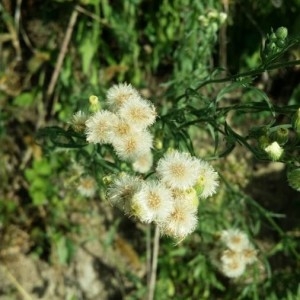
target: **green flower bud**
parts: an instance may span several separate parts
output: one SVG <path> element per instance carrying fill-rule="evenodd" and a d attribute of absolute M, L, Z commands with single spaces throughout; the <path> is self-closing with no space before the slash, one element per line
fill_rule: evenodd
<path fill-rule="evenodd" d="M 161 150 L 163 147 L 163 143 L 164 131 L 161 129 L 159 129 L 155 135 L 154 143 L 152 144 L 154 144 L 154 148 L 158 150 Z"/>
<path fill-rule="evenodd" d="M 294 115 L 292 119 L 292 124 L 294 129 L 299 136 L 300 134 L 300 108 L 298 108 L 298 109 Z"/>
<path fill-rule="evenodd" d="M 89 111 L 94 113 L 95 112 L 99 111 L 101 108 L 100 103 L 97 96 L 93 95 L 92 94 L 89 98 L 89 104 L 90 102 Z"/>
<path fill-rule="evenodd" d="M 111 175 L 106 175 L 108 176 L 104 176 L 102 179 L 102 183 L 103 181 L 104 185 L 108 186 L 109 185 L 112 183 L 112 179 L 113 179 Z"/>
<path fill-rule="evenodd" d="M 276 34 L 273 32 L 272 32 L 269 37 L 269 40 L 273 42 L 275 42 L 277 39 Z"/>
<path fill-rule="evenodd" d="M 289 135 L 289 130 L 286 128 L 282 128 L 284 127 L 277 129 L 276 131 L 271 134 L 271 136 L 272 140 L 276 141 L 278 144 L 283 145 L 288 141 Z"/>
<path fill-rule="evenodd" d="M 286 39 L 288 35 L 288 31 L 286 27 L 280 27 L 276 30 L 275 34 L 278 39 L 282 40 Z"/>
<path fill-rule="evenodd" d="M 273 54 L 277 52 L 278 48 L 275 42 L 269 42 L 271 43 L 267 43 L 264 50 L 265 55 L 268 56 Z"/>
<path fill-rule="evenodd" d="M 258 140 L 259 146 L 261 149 L 265 149 L 270 143 L 270 140 L 268 136 L 267 135 L 263 135 L 259 137 Z"/>
<path fill-rule="evenodd" d="M 157 138 L 154 139 L 154 148 L 158 150 L 161 150 L 163 147 L 163 143 L 162 139 L 157 137 Z"/>
<path fill-rule="evenodd" d="M 219 13 L 215 10 L 208 12 L 207 17 L 210 19 L 217 19 L 219 14 L 217 14 Z"/>
<path fill-rule="evenodd" d="M 275 42 L 277 47 L 279 48 L 283 48 L 284 47 L 286 43 L 285 40 L 279 40 L 281 39 L 278 40 Z"/>
<path fill-rule="evenodd" d="M 220 24 L 222 24 L 226 21 L 228 16 L 227 15 L 226 13 L 222 12 L 219 14 L 219 18 Z"/>
<path fill-rule="evenodd" d="M 287 177 L 289 185 L 293 188 L 298 191 L 300 191 L 300 168 L 296 168 L 298 169 L 289 170 L 287 173 Z"/>

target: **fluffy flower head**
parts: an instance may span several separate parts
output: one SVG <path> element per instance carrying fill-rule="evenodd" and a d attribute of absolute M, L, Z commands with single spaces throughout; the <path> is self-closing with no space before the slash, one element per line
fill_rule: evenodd
<path fill-rule="evenodd" d="M 79 132 L 84 132 L 86 127 L 85 122 L 87 121 L 88 117 L 84 112 L 80 111 L 77 111 L 72 117 L 71 121 L 71 125 L 74 130 L 75 131 L 81 133 Z"/>
<path fill-rule="evenodd" d="M 151 152 L 150 151 L 138 157 L 134 161 L 132 165 L 134 171 L 138 172 L 143 174 L 148 172 L 151 168 L 153 163 L 153 156 Z"/>
<path fill-rule="evenodd" d="M 156 114 L 154 106 L 145 100 L 140 97 L 130 97 L 126 102 L 122 104 L 118 112 L 121 117 L 136 128 L 141 130 L 146 128 L 151 125 L 155 122 Z"/>
<path fill-rule="evenodd" d="M 268 146 L 264 149 L 265 151 L 273 161 L 275 161 L 279 160 L 282 155 L 284 151 L 284 149 L 276 142 L 274 142 Z"/>
<path fill-rule="evenodd" d="M 110 132 L 111 128 L 116 120 L 117 120 L 117 116 L 111 112 L 106 110 L 100 110 L 91 116 L 86 122 L 86 129 L 87 141 L 90 143 L 109 143 L 110 139 Z"/>
<path fill-rule="evenodd" d="M 218 180 L 218 175 L 217 173 L 210 164 L 204 161 L 201 161 L 200 166 L 199 176 L 197 180 L 196 187 L 197 192 L 201 198 L 206 198 L 215 194 L 219 183 Z"/>
<path fill-rule="evenodd" d="M 190 153 L 180 152 L 176 150 L 167 153 L 164 157 L 159 160 L 156 170 L 158 174 L 162 181 L 170 187 L 176 189 L 187 189 L 192 187 L 196 182 L 199 175 L 200 167 L 200 161 L 189 154 Z"/>
<path fill-rule="evenodd" d="M 185 209 L 189 209 L 192 212 L 196 213 L 198 208 L 199 200 L 195 189 L 194 188 L 190 188 L 190 189 L 183 190 L 179 189 L 172 189 L 172 196 L 175 202 L 182 203 L 180 204 L 185 205 Z"/>
<path fill-rule="evenodd" d="M 247 235 L 243 232 L 237 229 L 230 229 L 222 231 L 221 235 L 221 239 L 226 246 L 230 249 L 236 252 L 239 252 L 249 247 L 249 241 Z"/>
<path fill-rule="evenodd" d="M 230 278 L 235 278 L 240 276 L 244 273 L 246 266 L 246 264 L 243 258 L 242 258 L 240 254 L 234 254 L 231 256 L 226 258 L 223 258 L 224 263 L 223 261 L 221 268 L 224 275 Z"/>
<path fill-rule="evenodd" d="M 89 176 L 87 176 L 81 178 L 78 186 L 77 187 L 78 192 L 83 196 L 90 198 L 94 196 L 96 191 L 96 182 L 93 177 Z"/>
<path fill-rule="evenodd" d="M 114 85 L 107 91 L 107 94 L 106 99 L 109 106 L 112 111 L 116 111 L 125 103 L 131 98 L 135 98 L 140 97 L 139 93 L 138 92 L 131 84 L 121 83 L 120 84 Z"/>
<path fill-rule="evenodd" d="M 136 158 L 149 152 L 152 147 L 152 135 L 147 131 L 137 131 L 139 132 L 134 132 L 125 136 L 121 138 L 116 138 L 113 140 L 111 140 L 113 146 L 119 158 L 125 161 L 132 161 L 136 159 Z"/>
<path fill-rule="evenodd" d="M 121 118 L 117 117 L 117 118 L 110 128 L 110 138 L 112 141 L 117 139 L 125 137 L 131 134 L 135 131 L 132 125 L 125 120 Z"/>
<path fill-rule="evenodd" d="M 197 225 L 198 220 L 196 214 L 187 206 L 183 203 L 179 201 L 175 201 L 173 209 L 171 213 L 168 218 L 167 218 L 162 222 L 157 224 L 160 226 L 162 233 L 173 237 L 180 240 L 186 237 L 186 236 L 194 231 Z"/>
<path fill-rule="evenodd" d="M 117 177 L 113 180 L 108 189 L 107 194 L 107 198 L 110 203 L 115 206 L 116 206 L 125 211 L 125 213 L 131 214 L 131 201 L 134 194 L 141 188 L 142 182 L 138 177 L 137 177 L 122 173 Z"/>
<path fill-rule="evenodd" d="M 150 222 L 154 221 L 159 222 L 167 218 L 170 214 L 172 210 L 173 206 L 173 201 L 170 190 L 166 188 L 163 184 L 157 181 L 151 181 L 144 183 L 140 190 L 135 194 L 132 200 L 132 207 L 135 214 L 142 222 Z"/>
<path fill-rule="evenodd" d="M 252 246 L 254 245 L 249 244 L 248 246 L 241 251 L 241 255 L 242 255 L 244 260 L 246 264 L 251 264 L 257 260 L 257 250 Z"/>

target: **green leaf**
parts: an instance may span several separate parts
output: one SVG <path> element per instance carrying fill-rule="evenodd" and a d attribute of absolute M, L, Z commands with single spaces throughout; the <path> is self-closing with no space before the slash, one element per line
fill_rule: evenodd
<path fill-rule="evenodd" d="M 24 92 L 14 98 L 13 103 L 15 105 L 23 107 L 27 107 L 33 104 L 35 97 L 33 93 L 25 92 Z"/>
<path fill-rule="evenodd" d="M 260 98 L 266 102 L 270 110 L 270 113 L 271 111 L 273 117 L 275 117 L 275 110 L 272 103 L 271 102 L 267 95 L 261 90 L 254 87 L 248 87 L 248 89 L 255 93 L 256 95 L 257 93 L 258 98 Z"/>
<path fill-rule="evenodd" d="M 78 148 L 86 146 L 87 144 L 85 136 L 77 133 L 72 130 L 65 130 L 57 126 L 53 126 L 49 127 L 46 127 L 42 129 L 39 130 L 36 136 L 38 142 L 44 146 L 51 148 L 57 147 L 72 148 Z"/>
<path fill-rule="evenodd" d="M 52 171 L 51 166 L 48 161 L 44 160 L 38 160 L 34 161 L 34 169 L 35 169 L 37 174 L 39 175 L 46 176 L 50 175 Z"/>
<path fill-rule="evenodd" d="M 37 190 L 35 191 L 34 191 L 30 193 L 32 197 L 33 203 L 34 205 L 38 206 L 42 205 L 46 203 L 45 195 L 44 192 Z"/>
<path fill-rule="evenodd" d="M 56 242 L 56 246 L 59 262 L 62 264 L 68 264 L 70 261 L 74 253 L 74 247 L 73 242 L 69 239 L 61 235 L 60 235 L 57 240 Z"/>
<path fill-rule="evenodd" d="M 243 88 L 249 84 L 249 80 L 243 80 L 245 81 L 241 81 L 235 82 L 229 85 L 224 87 L 224 88 L 220 90 L 217 96 L 215 101 L 218 102 L 227 94 L 231 93 L 231 92 L 240 88 Z"/>
<path fill-rule="evenodd" d="M 90 71 L 90 66 L 93 58 L 97 49 L 97 42 L 95 45 L 95 42 L 91 34 L 87 34 L 87 35 L 83 40 L 81 43 L 79 50 L 80 54 L 81 52 L 82 64 L 83 72 L 85 75 L 89 75 Z"/>

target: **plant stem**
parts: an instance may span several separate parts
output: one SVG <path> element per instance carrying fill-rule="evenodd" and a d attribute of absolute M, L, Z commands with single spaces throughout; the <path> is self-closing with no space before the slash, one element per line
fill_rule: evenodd
<path fill-rule="evenodd" d="M 300 60 L 295 60 L 293 61 L 289 61 L 285 62 L 275 63 L 267 65 L 263 65 L 259 67 L 256 69 L 241 73 L 239 73 L 225 77 L 216 79 L 210 79 L 202 81 L 194 90 L 196 91 L 205 86 L 212 83 L 222 83 L 235 80 L 239 78 L 245 77 L 254 76 L 261 74 L 266 71 L 277 69 L 284 67 L 288 67 L 298 65 L 300 64 Z M 176 98 L 176 101 L 180 100 L 186 96 L 186 92 Z"/>
<path fill-rule="evenodd" d="M 151 264 L 151 224 L 148 224 L 146 228 L 146 261 L 147 279 L 147 285 L 148 287 L 150 286 L 150 282 Z"/>
<path fill-rule="evenodd" d="M 155 287 L 156 281 L 157 263 L 158 259 L 159 245 L 159 239 L 160 235 L 158 226 L 155 226 L 155 231 L 154 236 L 153 247 L 152 260 L 151 271 L 148 289 L 148 296 L 147 300 L 153 300 L 154 298 Z"/>

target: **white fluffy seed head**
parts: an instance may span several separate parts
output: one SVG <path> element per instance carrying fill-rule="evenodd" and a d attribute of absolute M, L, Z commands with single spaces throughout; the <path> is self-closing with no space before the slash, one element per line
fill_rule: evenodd
<path fill-rule="evenodd" d="M 236 252 L 230 249 L 225 249 L 221 254 L 221 255 L 220 259 L 223 264 L 229 263 L 234 260 L 237 259 L 239 259 L 239 254 L 240 256 L 239 252 Z"/>
<path fill-rule="evenodd" d="M 199 160 L 192 156 L 188 153 L 182 152 L 175 150 L 167 153 L 164 157 L 159 160 L 156 170 L 158 175 L 165 184 L 172 188 L 176 189 L 187 189 L 192 187 L 196 182 L 199 175 L 200 165 Z"/>
<path fill-rule="evenodd" d="M 94 114 L 89 118 L 87 120 L 85 124 L 86 126 L 86 131 L 87 141 L 90 143 L 109 143 L 110 141 L 110 134 L 111 128 L 117 120 L 117 116 L 111 112 L 106 110 L 100 110 Z"/>
<path fill-rule="evenodd" d="M 107 91 L 106 100 L 108 105 L 111 111 L 115 112 L 119 110 L 122 105 L 132 98 L 139 98 L 140 96 L 137 90 L 130 84 L 125 83 L 121 83 L 119 84 L 114 85 Z"/>
<path fill-rule="evenodd" d="M 96 186 L 97 188 L 96 182 L 94 178 L 90 176 L 80 177 L 79 185 L 77 187 L 78 192 L 83 196 L 86 197 L 90 198 L 94 196 L 96 191 Z"/>
<path fill-rule="evenodd" d="M 134 161 L 138 157 L 147 153 L 151 150 L 153 138 L 149 131 L 137 131 L 139 132 L 134 132 L 121 138 L 116 138 L 113 140 L 111 140 L 113 146 L 118 156 L 121 160 L 128 161 Z"/>
<path fill-rule="evenodd" d="M 115 206 L 123 210 L 126 214 L 131 214 L 131 202 L 132 198 L 137 191 L 141 188 L 142 184 L 142 180 L 137 177 L 122 173 L 114 179 L 108 188 L 107 193 L 107 198 L 110 203 Z"/>
<path fill-rule="evenodd" d="M 198 208 L 199 200 L 195 189 L 193 188 L 192 188 L 185 190 L 177 189 L 173 189 L 171 190 L 173 199 L 174 199 L 175 203 L 179 202 L 192 212 L 196 213 Z"/>
<path fill-rule="evenodd" d="M 241 253 L 236 253 L 232 252 L 234 253 L 225 258 L 226 254 L 223 254 L 223 261 L 221 265 L 221 269 L 225 276 L 229 277 L 230 278 L 235 278 L 240 276 L 244 273 L 246 266 L 245 260 L 243 258 L 240 254 Z"/>
<path fill-rule="evenodd" d="M 75 131 L 80 133 L 85 131 L 86 126 L 85 124 L 88 118 L 88 117 L 84 112 L 80 111 L 77 111 L 72 117 L 71 121 L 71 125 L 74 130 Z"/>
<path fill-rule="evenodd" d="M 202 198 L 206 198 L 216 193 L 217 188 L 219 184 L 218 179 L 218 174 L 213 168 L 210 164 L 204 161 L 201 161 L 200 165 L 199 176 L 197 180 L 196 187 L 197 192 L 200 197 Z"/>
<path fill-rule="evenodd" d="M 151 152 L 152 151 L 150 151 L 140 156 L 135 159 L 132 165 L 134 171 L 138 172 L 143 174 L 148 172 L 151 168 L 153 164 L 153 156 Z"/>
<path fill-rule="evenodd" d="M 173 208 L 173 200 L 171 195 L 171 191 L 167 188 L 161 183 L 157 181 L 149 181 L 144 183 L 142 187 L 134 196 L 132 200 L 132 209 L 134 212 L 135 216 L 139 218 L 142 222 L 146 222 L 148 223 L 153 221 L 158 222 L 164 221 L 170 214 Z"/>
<path fill-rule="evenodd" d="M 121 105 L 119 110 L 118 113 L 121 117 L 122 118 L 132 125 L 137 129 L 143 130 L 154 123 L 156 118 L 156 114 L 155 107 L 149 102 L 145 100 L 140 97 L 130 97 L 126 102 Z"/>
<path fill-rule="evenodd" d="M 246 264 L 250 264 L 254 263 L 257 259 L 257 250 L 253 247 L 254 246 L 250 244 L 240 252 Z"/>
<path fill-rule="evenodd" d="M 162 234 L 170 236 L 176 239 L 181 240 L 185 238 L 186 236 L 194 231 L 197 225 L 198 220 L 196 214 L 192 211 L 184 204 L 179 201 L 174 202 L 174 206 L 172 211 L 168 218 L 164 221 L 158 224 L 161 230 Z"/>
<path fill-rule="evenodd" d="M 110 139 L 113 143 L 113 141 L 118 139 L 123 138 L 137 131 L 133 128 L 132 124 L 129 123 L 125 120 L 119 117 L 117 117 L 117 118 L 113 124 L 110 128 Z"/>
<path fill-rule="evenodd" d="M 240 230 L 238 229 L 229 229 L 221 232 L 221 241 L 230 249 L 236 252 L 239 252 L 249 247 L 249 240 L 246 234 Z"/>

